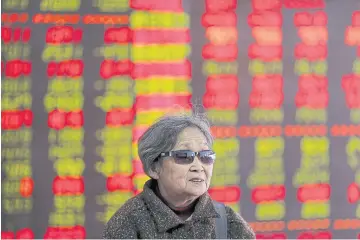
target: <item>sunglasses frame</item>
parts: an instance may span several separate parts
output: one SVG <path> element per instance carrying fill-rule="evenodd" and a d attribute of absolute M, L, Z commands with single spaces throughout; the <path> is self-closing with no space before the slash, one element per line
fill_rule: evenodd
<path fill-rule="evenodd" d="M 189 150 L 173 150 L 175 151 L 164 152 L 160 153 L 160 157 L 174 157 L 175 160 L 175 162 L 177 157 L 176 154 L 181 153 L 186 154 L 186 158 L 185 156 L 184 159 L 191 157 L 192 159 L 192 161 L 188 163 L 182 163 L 185 164 L 190 164 L 195 160 L 195 156 L 204 164 L 209 164 L 209 165 L 214 163 L 216 158 L 216 154 L 214 151 L 210 150 L 204 150 L 197 152 L 196 152 Z M 214 159 L 212 163 L 206 163 L 201 160 L 201 154 L 205 152 L 209 152 L 209 154 L 205 154 L 205 156 L 209 156 L 210 155 L 214 157 Z"/>

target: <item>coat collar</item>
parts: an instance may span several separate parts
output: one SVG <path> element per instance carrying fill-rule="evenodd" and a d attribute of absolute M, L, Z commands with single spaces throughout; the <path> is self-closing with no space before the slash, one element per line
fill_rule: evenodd
<path fill-rule="evenodd" d="M 180 218 L 161 200 L 157 196 L 153 190 L 154 183 L 156 185 L 156 180 L 149 179 L 145 184 L 143 191 L 141 194 L 149 210 L 154 217 L 157 227 L 159 232 L 164 232 L 179 225 L 185 222 Z M 200 220 L 210 218 L 219 218 L 220 216 L 216 211 L 214 207 L 213 203 L 208 193 L 207 192 L 198 198 L 199 199 L 195 206 L 195 208 L 191 218 L 193 220 Z"/>

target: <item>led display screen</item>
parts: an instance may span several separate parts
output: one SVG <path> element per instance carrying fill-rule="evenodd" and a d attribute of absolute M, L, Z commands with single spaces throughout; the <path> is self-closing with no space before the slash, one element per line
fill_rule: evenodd
<path fill-rule="evenodd" d="M 360 3 L 356 0 L 70 0 L 3 0 L 2 5 L 1 155 L 2 177 L 2 238 L 100 238 L 104 225 L 122 204 L 140 192 L 146 179 L 137 151 L 137 142 L 142 133 L 158 118 L 170 112 L 189 112 L 192 104 L 201 104 L 211 122 L 215 140 L 213 148 L 217 155 L 210 193 L 213 199 L 223 202 L 242 215 L 251 225 L 260 239 L 302 238 L 360 238 Z"/>

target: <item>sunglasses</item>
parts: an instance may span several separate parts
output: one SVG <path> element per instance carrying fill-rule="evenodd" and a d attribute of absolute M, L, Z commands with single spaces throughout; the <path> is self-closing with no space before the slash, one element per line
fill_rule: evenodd
<path fill-rule="evenodd" d="M 184 165 L 185 164 L 190 164 L 194 161 L 195 157 L 196 155 L 200 161 L 204 164 L 205 164 L 209 165 L 214 163 L 216 156 L 216 154 L 211 150 L 204 150 L 199 152 L 195 152 L 188 150 L 175 150 L 177 151 L 164 152 L 160 154 L 160 157 L 173 157 L 175 161 L 175 163 Z"/>

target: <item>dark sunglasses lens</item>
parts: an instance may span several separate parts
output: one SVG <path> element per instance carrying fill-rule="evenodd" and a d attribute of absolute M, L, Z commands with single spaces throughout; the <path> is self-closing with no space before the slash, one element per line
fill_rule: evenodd
<path fill-rule="evenodd" d="M 200 152 L 200 157 L 199 157 L 201 161 L 205 164 L 213 164 L 215 160 L 215 154 L 211 151 L 202 151 L 204 152 Z"/>
<path fill-rule="evenodd" d="M 176 163 L 179 164 L 191 164 L 189 163 L 193 162 L 194 158 L 193 154 L 189 151 L 178 151 L 177 153 L 176 151 L 174 158 Z"/>

